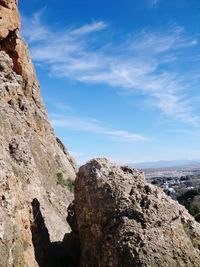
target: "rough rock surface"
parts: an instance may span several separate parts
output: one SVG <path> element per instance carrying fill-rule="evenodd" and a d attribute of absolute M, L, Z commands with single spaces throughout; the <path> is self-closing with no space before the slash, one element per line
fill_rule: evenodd
<path fill-rule="evenodd" d="M 92 266 L 105 267 L 113 266 L 126 267 L 130 266 L 139 267 L 179 267 L 200 267 L 200 226 L 188 213 L 185 208 L 169 197 L 160 189 L 146 182 L 142 173 L 134 169 L 122 168 L 116 166 L 110 163 L 105 159 L 97 159 L 89 162 L 80 168 L 78 176 L 75 183 L 75 211 L 78 229 L 76 230 L 76 225 L 74 221 L 74 215 L 68 220 L 73 226 L 74 231 L 78 230 L 81 244 L 81 266 L 94 267 Z"/>
<path fill-rule="evenodd" d="M 25 267 L 38 266 L 35 257 L 35 249 L 33 245 L 33 235 L 36 240 L 39 233 L 39 227 L 36 223 L 38 214 L 33 205 L 33 200 L 37 199 L 45 226 L 48 230 L 48 234 L 49 242 L 62 240 L 68 229 L 66 218 L 66 207 L 73 197 L 72 193 L 68 189 L 61 186 L 58 178 L 58 174 L 63 180 L 67 178 L 75 179 L 76 165 L 60 141 L 55 137 L 54 132 L 48 120 L 45 108 L 42 102 L 38 83 L 33 66 L 30 59 L 27 47 L 19 35 L 20 22 L 18 13 L 16 0 L 0 0 L 0 267 Z M 40 249 L 41 243 L 37 243 L 38 249 Z"/>

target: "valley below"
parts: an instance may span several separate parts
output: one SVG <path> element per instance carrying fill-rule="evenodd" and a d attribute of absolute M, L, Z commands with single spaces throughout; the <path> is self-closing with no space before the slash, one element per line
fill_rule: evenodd
<path fill-rule="evenodd" d="M 175 167 L 161 168 L 155 168 L 141 169 L 144 173 L 147 181 L 163 189 L 165 193 L 175 200 L 177 200 L 180 204 L 184 205 L 192 216 L 199 222 L 200 222 L 200 164 L 194 164 L 192 165 L 188 165 Z"/>

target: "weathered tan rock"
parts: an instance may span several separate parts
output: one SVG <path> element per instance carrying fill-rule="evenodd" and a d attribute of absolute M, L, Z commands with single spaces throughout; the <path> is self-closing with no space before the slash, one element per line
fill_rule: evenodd
<path fill-rule="evenodd" d="M 18 12 L 17 7 L 17 1 L 15 0 L 0 0 L 0 40 L 1 40 L 7 37 L 9 33 L 10 32 L 20 28 L 20 21 Z"/>
<path fill-rule="evenodd" d="M 73 195 L 68 188 L 63 188 L 59 183 L 58 172 L 62 179 L 70 178 L 75 180 L 76 165 L 71 157 L 58 139 L 56 139 L 54 132 L 48 120 L 45 108 L 42 102 L 38 83 L 33 66 L 31 62 L 27 48 L 19 33 L 20 24 L 16 1 L 12 0 L 0 0 L 0 267 L 33 267 L 38 266 L 35 257 L 35 253 L 33 242 L 33 229 L 38 229 L 34 233 L 39 233 L 39 227 L 36 222 L 37 213 L 34 215 L 33 199 L 37 199 L 39 203 L 45 226 L 48 230 L 49 242 L 62 240 L 68 229 L 68 225 L 66 221 L 66 208 L 68 204 L 72 199 Z M 38 241 L 38 246 L 42 245 Z"/>
<path fill-rule="evenodd" d="M 105 159 L 97 159 L 89 162 L 80 169 L 75 184 L 75 210 L 81 247 L 81 266 L 88 267 L 98 266 L 99 267 L 126 267 L 130 266 L 139 267 L 143 266 L 154 267 L 200 267 L 200 226 L 188 213 L 185 208 L 169 197 L 160 189 L 146 182 L 142 173 L 134 169 L 122 168 L 116 166 L 110 163 Z M 70 220 L 74 224 L 73 215 Z"/>

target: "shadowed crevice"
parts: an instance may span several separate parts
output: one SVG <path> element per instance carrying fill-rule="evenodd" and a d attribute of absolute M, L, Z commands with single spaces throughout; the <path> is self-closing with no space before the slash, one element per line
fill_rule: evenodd
<path fill-rule="evenodd" d="M 19 55 L 17 51 L 16 52 L 17 41 L 19 38 L 17 34 L 18 29 L 16 29 L 12 31 L 9 31 L 9 34 L 4 39 L 0 41 L 0 51 L 5 51 L 9 56 L 12 59 L 13 63 L 13 70 L 16 74 L 21 75 L 22 75 L 22 66 L 19 59 Z"/>
<path fill-rule="evenodd" d="M 0 6 L 5 7 L 3 8 L 8 8 L 9 10 L 9 6 L 6 4 L 4 0 L 0 0 Z"/>
<path fill-rule="evenodd" d="M 40 210 L 40 205 L 39 201 L 35 198 L 32 202 L 32 209 L 33 213 L 34 221 L 31 226 L 32 237 L 32 241 L 34 246 L 35 252 L 35 257 L 37 262 L 40 267 L 52 267 L 51 263 L 52 251 L 48 230 L 45 225 L 43 217 Z"/>
<path fill-rule="evenodd" d="M 59 242 L 50 242 L 48 230 L 45 225 L 44 219 L 40 209 L 40 205 L 39 201 L 35 198 L 32 202 L 32 208 L 34 219 L 34 221 L 31 226 L 32 240 L 35 252 L 35 258 L 39 266 L 40 267 L 78 267 L 79 265 L 80 251 L 79 240 L 76 234 L 70 233 L 65 235 L 63 241 Z"/>

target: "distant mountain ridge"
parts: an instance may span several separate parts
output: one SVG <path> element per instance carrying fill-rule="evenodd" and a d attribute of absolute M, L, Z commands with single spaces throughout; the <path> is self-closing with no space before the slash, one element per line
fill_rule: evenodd
<path fill-rule="evenodd" d="M 179 160 L 164 160 L 153 162 L 149 162 L 133 163 L 129 163 L 128 166 L 131 167 L 142 169 L 166 168 L 182 167 L 189 166 L 191 167 L 192 166 L 200 165 L 200 160 L 193 160 L 181 159 Z"/>

